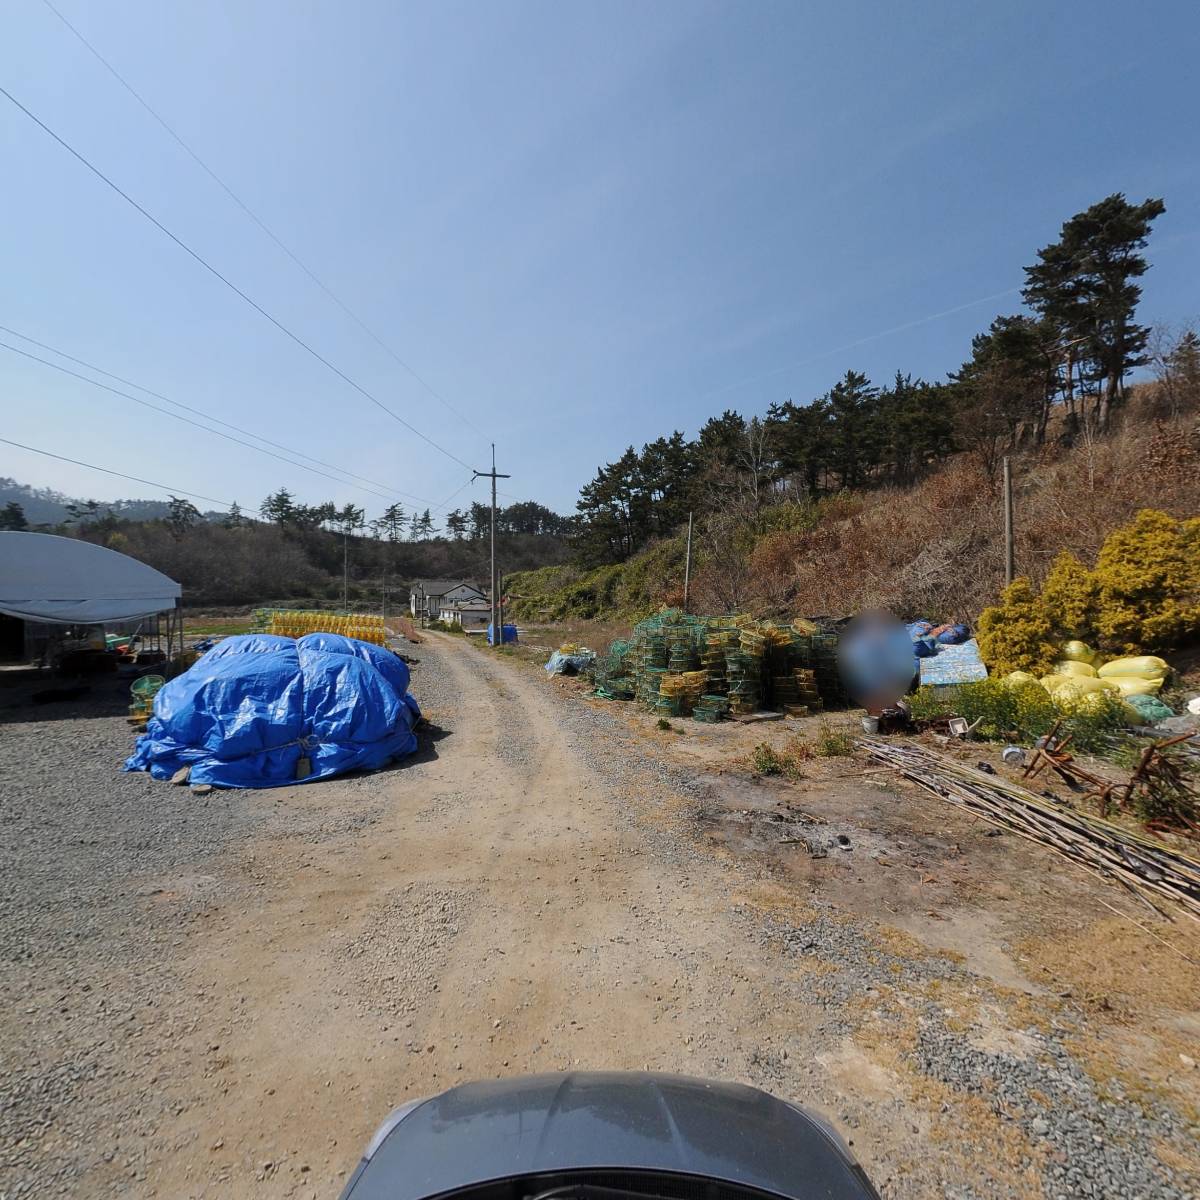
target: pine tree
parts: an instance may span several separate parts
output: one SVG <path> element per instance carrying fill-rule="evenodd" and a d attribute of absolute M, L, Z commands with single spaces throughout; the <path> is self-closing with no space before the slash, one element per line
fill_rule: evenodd
<path fill-rule="evenodd" d="M 455 508 L 446 516 L 446 529 L 454 541 L 462 540 L 468 528 L 468 515 Z"/>
<path fill-rule="evenodd" d="M 187 499 L 171 495 L 169 501 L 168 513 L 165 522 L 175 540 L 181 540 L 199 519 L 201 514 L 194 504 Z"/>
<path fill-rule="evenodd" d="M 1166 357 L 1166 371 L 1164 381 L 1168 389 L 1170 408 L 1174 415 L 1200 405 L 1200 339 L 1195 331 L 1188 329 Z"/>
<path fill-rule="evenodd" d="M 285 488 L 280 488 L 277 492 L 270 495 L 264 499 L 260 506 L 259 512 L 264 519 L 281 526 L 293 521 L 297 511 L 297 507 L 291 493 Z"/>
<path fill-rule="evenodd" d="M 1112 411 L 1124 395 L 1124 377 L 1131 368 L 1144 364 L 1149 330 L 1133 321 L 1142 288 L 1135 281 L 1147 272 L 1148 264 L 1141 252 L 1147 244 L 1151 223 L 1166 210 L 1162 200 L 1151 198 L 1132 206 L 1121 193 L 1113 194 L 1064 223 L 1059 241 L 1038 251 L 1039 263 L 1026 268 L 1025 300 L 1061 332 L 1064 351 L 1077 345 L 1091 365 L 1092 380 L 1101 385 L 1094 407 L 1095 426 L 1100 430 L 1107 429 Z"/>
<path fill-rule="evenodd" d="M 0 530 L 11 531 L 23 531 L 28 529 L 28 522 L 25 516 L 23 507 L 17 501 L 8 501 L 0 512 Z"/>

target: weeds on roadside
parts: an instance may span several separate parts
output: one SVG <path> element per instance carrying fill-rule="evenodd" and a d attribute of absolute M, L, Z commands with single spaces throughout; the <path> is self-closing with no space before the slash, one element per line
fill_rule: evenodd
<path fill-rule="evenodd" d="M 957 715 L 971 723 L 980 722 L 974 733 L 981 738 L 1029 743 L 1047 734 L 1058 720 L 1060 735 L 1073 734 L 1073 748 L 1087 753 L 1110 754 L 1125 740 L 1122 730 L 1128 718 L 1125 703 L 1116 693 L 1100 692 L 1074 698 L 1054 699 L 1040 684 L 1033 682 L 1012 686 L 998 679 L 990 678 L 943 691 L 925 686 L 909 697 L 910 712 L 917 721 Z"/>
<path fill-rule="evenodd" d="M 853 735 L 847 728 L 835 728 L 824 720 L 820 723 L 813 750 L 819 757 L 835 757 L 853 755 L 855 748 L 855 740 Z"/>
<path fill-rule="evenodd" d="M 669 731 L 673 729 L 673 727 L 668 719 L 664 718 L 659 718 L 656 723 L 656 729 L 663 731 Z"/>
<path fill-rule="evenodd" d="M 781 751 L 777 751 L 767 743 L 761 743 L 754 748 L 750 756 L 750 764 L 757 773 L 766 776 L 781 776 L 793 780 L 802 778 L 803 774 L 800 764 L 812 756 L 812 750 L 805 743 L 793 741 Z"/>

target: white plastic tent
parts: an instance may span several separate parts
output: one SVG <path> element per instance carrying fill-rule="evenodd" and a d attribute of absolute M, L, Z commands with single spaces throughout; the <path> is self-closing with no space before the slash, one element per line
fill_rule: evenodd
<path fill-rule="evenodd" d="M 0 532 L 0 613 L 30 621 L 70 624 L 96 624 L 129 620 L 174 609 L 182 592 L 181 586 L 162 573 L 129 556 L 87 542 L 46 534 L 5 531 Z"/>

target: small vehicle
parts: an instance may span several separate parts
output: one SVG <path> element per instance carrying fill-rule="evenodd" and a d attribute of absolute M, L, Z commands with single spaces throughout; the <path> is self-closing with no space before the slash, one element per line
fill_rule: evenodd
<path fill-rule="evenodd" d="M 342 1200 L 425 1200 L 452 1196 L 459 1200 L 860 1200 L 880 1199 L 843 1140 L 828 1124 L 804 1109 L 747 1086 L 663 1074 L 575 1072 L 472 1083 L 396 1108 L 380 1127 L 342 1193 Z"/>

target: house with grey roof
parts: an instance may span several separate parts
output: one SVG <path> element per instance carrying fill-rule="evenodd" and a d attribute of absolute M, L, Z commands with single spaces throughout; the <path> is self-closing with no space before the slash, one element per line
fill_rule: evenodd
<path fill-rule="evenodd" d="M 487 600 L 486 592 L 469 582 L 458 580 L 420 580 L 410 584 L 410 607 L 413 618 L 434 620 L 439 619 L 443 608 L 469 601 Z"/>

